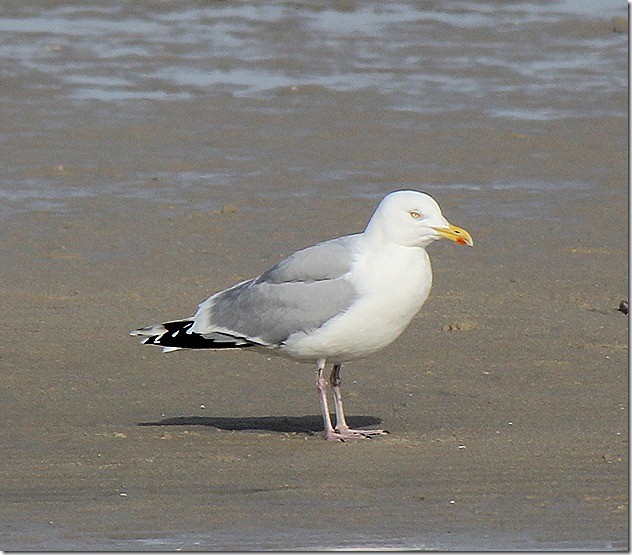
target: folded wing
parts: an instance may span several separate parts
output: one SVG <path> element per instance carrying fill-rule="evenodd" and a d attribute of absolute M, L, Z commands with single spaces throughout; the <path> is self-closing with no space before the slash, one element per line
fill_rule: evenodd
<path fill-rule="evenodd" d="M 191 332 L 205 336 L 219 333 L 243 339 L 256 344 L 271 346 L 280 345 L 289 336 L 299 331 L 307 332 L 318 328 L 331 318 L 347 310 L 358 295 L 345 276 L 350 271 L 353 261 L 354 235 L 316 245 L 295 253 L 257 278 L 239 283 L 231 288 L 214 295 L 200 305 L 194 317 Z"/>

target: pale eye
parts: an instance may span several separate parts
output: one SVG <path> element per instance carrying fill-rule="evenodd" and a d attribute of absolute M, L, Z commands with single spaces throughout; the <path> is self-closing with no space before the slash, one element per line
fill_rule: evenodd
<path fill-rule="evenodd" d="M 415 211 L 411 211 L 410 213 L 411 217 L 415 219 L 419 219 L 421 216 L 419 212 Z"/>

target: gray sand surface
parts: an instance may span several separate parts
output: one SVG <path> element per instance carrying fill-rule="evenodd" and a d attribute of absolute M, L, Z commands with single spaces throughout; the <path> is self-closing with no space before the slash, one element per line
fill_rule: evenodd
<path fill-rule="evenodd" d="M 472 104 L 439 114 L 391 110 L 398 93 L 378 94 L 372 88 L 341 92 L 317 85 L 275 88 L 264 95 L 198 94 L 179 100 L 153 99 L 147 103 L 67 102 L 41 88 L 36 74 L 15 79 L 11 100 L 3 99 L 2 183 L 53 183 L 46 205 L 4 203 L 0 273 L 3 310 L 1 329 L 0 549 L 13 550 L 292 549 L 371 546 L 440 549 L 628 549 L 628 318 L 616 308 L 628 295 L 628 223 L 626 90 L 604 95 L 583 88 L 568 96 L 543 93 L 542 105 L 561 110 L 593 106 L 591 115 L 533 119 L 493 118 Z M 351 424 L 386 427 L 391 435 L 342 445 L 323 441 L 313 367 L 245 352 L 163 354 L 126 335 L 138 326 L 189 315 L 211 293 L 258 274 L 298 248 L 362 229 L 383 193 L 416 187 L 435 196 L 450 221 L 470 231 L 476 246 L 470 250 L 442 240 L 429 248 L 436 280 L 428 302 L 404 334 L 382 353 L 343 366 L 342 385 Z M 555 26 L 558 40 L 611 39 L 609 21 L 582 19 L 581 23 Z M 470 31 L 465 38 L 483 50 L 488 36 Z M 523 56 L 543 56 L 533 45 Z"/>

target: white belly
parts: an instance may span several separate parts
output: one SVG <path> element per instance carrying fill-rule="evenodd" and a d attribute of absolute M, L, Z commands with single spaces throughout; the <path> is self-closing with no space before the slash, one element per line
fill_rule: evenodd
<path fill-rule="evenodd" d="M 387 346 L 399 336 L 417 313 L 429 295 L 432 282 L 432 275 L 429 258 L 425 250 L 421 248 L 408 248 L 391 246 L 369 256 L 360 255 L 349 275 L 349 279 L 360 293 L 359 299 L 344 313 L 330 320 L 317 330 L 309 333 L 298 333 L 290 336 L 281 349 L 285 355 L 298 359 L 313 360 L 324 358 L 334 362 L 340 362 L 369 354 Z"/>

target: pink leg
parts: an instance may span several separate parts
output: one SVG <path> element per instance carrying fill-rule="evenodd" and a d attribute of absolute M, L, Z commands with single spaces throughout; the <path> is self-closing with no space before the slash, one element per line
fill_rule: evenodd
<path fill-rule="evenodd" d="M 340 388 L 340 372 L 341 364 L 334 364 L 330 377 L 330 382 L 332 386 L 336 415 L 336 432 L 345 439 L 354 439 L 369 438 L 375 435 L 381 435 L 388 434 L 386 430 L 376 429 L 369 430 L 351 429 L 348 425 L 344 413 Z"/>
<path fill-rule="evenodd" d="M 317 364 L 318 364 L 316 385 L 319 392 L 319 396 L 324 425 L 325 431 L 324 429 L 325 436 L 327 440 L 337 440 L 342 441 L 343 439 L 336 434 L 331 421 L 326 393 L 327 385 L 327 381 L 323 375 L 323 371 L 325 367 L 325 359 L 320 359 Z"/>

